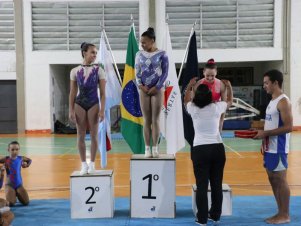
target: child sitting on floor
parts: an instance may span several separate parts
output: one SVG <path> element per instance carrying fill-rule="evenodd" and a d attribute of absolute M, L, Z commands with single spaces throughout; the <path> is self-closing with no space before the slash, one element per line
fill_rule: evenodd
<path fill-rule="evenodd" d="M 6 199 L 9 203 L 10 207 L 11 206 L 15 205 L 17 199 L 24 205 L 28 205 L 29 203 L 29 199 L 28 194 L 24 187 L 23 186 L 21 172 L 21 167 L 25 168 L 29 167 L 32 161 L 28 158 L 24 156 L 19 156 L 20 146 L 18 142 L 16 141 L 12 141 L 8 146 L 8 148 L 9 156 L 3 157 L 5 158 L 0 159 L 0 163 L 4 164 L 5 166 L 6 171 L 7 175 L 5 187 Z"/>

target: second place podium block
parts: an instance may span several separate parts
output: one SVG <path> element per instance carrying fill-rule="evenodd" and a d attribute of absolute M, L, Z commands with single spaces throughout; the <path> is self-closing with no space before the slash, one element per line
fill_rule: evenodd
<path fill-rule="evenodd" d="M 78 171 L 73 172 L 70 177 L 71 181 L 70 185 L 71 201 L 71 218 L 112 218 L 114 211 L 114 187 L 113 170 L 97 170 L 94 174 L 80 175 Z"/>
<path fill-rule="evenodd" d="M 162 155 L 158 158 L 145 158 L 144 155 L 133 155 L 130 162 L 131 186 L 130 209 L 131 217 L 136 218 L 175 218 L 175 200 L 176 196 L 175 175 L 175 159 L 174 155 Z"/>

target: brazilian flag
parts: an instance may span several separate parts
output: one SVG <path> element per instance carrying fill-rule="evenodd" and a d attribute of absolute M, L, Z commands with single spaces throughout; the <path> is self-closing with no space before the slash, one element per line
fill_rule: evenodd
<path fill-rule="evenodd" d="M 134 24 L 130 30 L 127 49 L 126 62 L 122 87 L 121 110 L 121 118 L 122 116 L 121 125 L 121 132 L 125 140 L 135 154 L 140 154 L 144 153 L 145 146 L 143 136 L 143 119 L 139 99 L 139 95 L 137 87 L 135 81 L 135 57 L 138 50 L 138 45 L 135 37 Z"/>

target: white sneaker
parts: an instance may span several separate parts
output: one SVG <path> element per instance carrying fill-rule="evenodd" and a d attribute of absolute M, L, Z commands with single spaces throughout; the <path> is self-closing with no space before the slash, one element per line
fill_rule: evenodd
<path fill-rule="evenodd" d="M 154 146 L 153 149 L 152 154 L 154 158 L 158 158 L 159 157 L 158 146 Z"/>
<path fill-rule="evenodd" d="M 84 175 L 88 173 L 89 166 L 88 166 L 86 162 L 82 162 L 81 171 L 80 170 L 80 175 Z"/>
<path fill-rule="evenodd" d="M 95 172 L 95 163 L 94 162 L 90 162 L 89 165 L 88 173 L 90 174 Z"/>
<path fill-rule="evenodd" d="M 148 145 L 145 149 L 145 158 L 151 158 L 152 156 L 152 154 L 149 146 Z"/>

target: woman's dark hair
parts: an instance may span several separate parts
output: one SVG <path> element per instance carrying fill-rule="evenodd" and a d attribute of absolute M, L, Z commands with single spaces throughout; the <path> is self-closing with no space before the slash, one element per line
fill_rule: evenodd
<path fill-rule="evenodd" d="M 280 88 L 282 88 L 283 80 L 283 73 L 278 70 L 275 69 L 271 70 L 265 73 L 264 76 L 265 78 L 266 76 L 269 77 L 269 80 L 274 83 L 276 81 L 277 81 Z"/>
<path fill-rule="evenodd" d="M 93 44 L 84 42 L 81 44 L 81 53 L 83 58 L 84 58 L 84 54 L 82 53 L 89 51 L 87 50 L 91 47 L 97 47 Z"/>
<path fill-rule="evenodd" d="M 211 103 L 212 103 L 212 93 L 208 86 L 205 84 L 200 84 L 195 92 L 194 98 L 193 98 L 192 102 L 197 106 L 200 108 L 202 108 L 206 106 Z"/>
<path fill-rule="evenodd" d="M 146 36 L 147 37 L 154 40 L 155 42 L 156 40 L 156 38 L 154 29 L 151 27 L 150 27 L 144 32 L 143 32 L 141 36 L 144 37 Z"/>
<path fill-rule="evenodd" d="M 213 58 L 212 58 L 208 60 L 205 65 L 205 70 L 206 68 L 211 69 L 217 69 L 217 66 Z"/>

